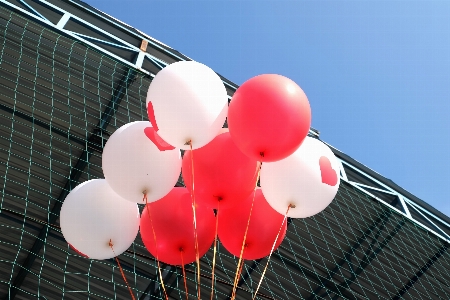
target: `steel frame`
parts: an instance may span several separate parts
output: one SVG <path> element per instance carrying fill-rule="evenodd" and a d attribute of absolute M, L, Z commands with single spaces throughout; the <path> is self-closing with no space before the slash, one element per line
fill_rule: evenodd
<path fill-rule="evenodd" d="M 147 59 L 160 69 L 164 68 L 169 63 L 152 55 L 114 35 L 82 19 L 67 11 L 44 0 L 32 0 L 63 15 L 56 25 L 53 23 L 35 9 L 24 0 L 18 0 L 29 10 L 26 10 L 11 3 L 6 0 L 0 0 L 0 4 L 10 9 L 15 10 L 41 24 L 57 32 L 70 37 L 92 47 L 106 55 L 115 59 L 139 71 L 154 77 L 156 75 L 142 67 L 144 60 Z M 115 22 L 97 12 L 85 7 L 74 1 L 69 0 L 70 3 L 85 10 L 101 19 L 105 22 L 129 34 L 134 37 L 142 40 L 156 48 L 163 53 L 179 61 L 187 60 L 162 46 L 164 44 L 146 35 L 140 35 L 130 30 L 118 22 Z M 73 20 L 95 32 L 114 41 L 114 42 L 109 41 L 89 36 L 69 30 L 64 28 L 70 20 Z M 96 42 L 107 46 L 127 50 L 137 55 L 137 59 L 131 60 L 119 55 L 113 53 L 106 48 L 100 46 L 92 42 Z M 223 80 L 225 85 L 234 90 L 238 87 Z"/>
<path fill-rule="evenodd" d="M 149 300 L 155 298 L 160 298 L 160 293 L 161 293 L 160 289 L 161 285 L 158 271 L 156 271 L 153 281 L 152 279 L 144 291 L 139 298 L 139 300 Z M 175 266 L 166 265 L 166 266 L 162 268 L 161 273 L 163 281 L 167 287 L 168 281 L 173 275 L 177 269 Z M 168 295 L 170 294 L 168 291 Z"/>
<path fill-rule="evenodd" d="M 259 264 L 260 263 L 262 259 L 256 259 L 258 260 L 254 260 L 250 265 L 251 266 L 247 266 L 244 264 L 245 269 L 246 269 L 238 280 L 237 287 L 239 287 L 246 282 L 247 279 L 250 278 L 251 275 L 253 271 L 257 269 L 257 264 Z M 232 294 L 233 296 L 232 290 L 231 290 L 226 300 L 228 300 L 232 299 Z M 239 289 L 236 289 L 235 293 L 237 296 Z"/>
<path fill-rule="evenodd" d="M 281 261 L 291 269 L 289 270 L 298 270 L 299 274 L 304 274 L 304 276 L 310 280 L 314 281 L 318 284 L 322 284 L 323 277 L 319 274 L 312 270 L 307 267 L 300 264 L 295 264 L 288 259 L 284 260 L 278 250 L 273 253 L 273 257 Z M 332 281 L 329 281 L 326 287 L 327 289 L 336 294 L 342 295 L 344 298 L 354 300 L 359 300 L 355 295 L 346 289 L 343 288 L 338 284 Z M 312 299 L 316 299 L 315 295 Z"/>
<path fill-rule="evenodd" d="M 363 258 L 361 259 L 357 269 L 354 271 L 352 267 L 352 274 L 350 278 L 345 278 L 343 283 L 340 284 L 343 288 L 348 289 L 352 283 L 356 280 L 358 275 L 364 270 L 377 255 L 394 237 L 400 230 L 406 222 L 404 219 L 401 219 L 397 225 L 381 243 L 378 242 L 378 237 L 382 235 L 382 228 L 379 229 L 376 235 L 366 251 Z M 333 300 L 339 299 L 339 295 L 334 295 Z M 374 247 L 377 242 L 379 245 L 375 250 Z"/>
<path fill-rule="evenodd" d="M 43 226 L 19 271 L 9 289 L 9 294 L 8 299 L 14 299 L 18 292 L 26 277 L 30 271 L 35 260 L 46 240 L 48 233 L 52 228 L 49 224 L 54 224 L 59 216 L 60 210 L 63 202 L 71 190 L 77 185 L 78 181 L 89 162 L 93 150 L 90 144 L 97 144 L 94 139 L 98 139 L 98 135 L 102 135 L 126 92 L 126 90 L 134 80 L 137 72 L 130 67 L 119 83 L 108 105 L 102 114 L 97 125 L 86 142 L 86 146 L 79 158 L 76 164 L 72 169 L 64 187 L 60 194 L 51 211 L 47 224 Z M 98 144 L 97 148 L 104 146 Z"/>
<path fill-rule="evenodd" d="M 450 224 L 449 224 L 413 201 L 404 195 L 369 175 L 345 160 L 337 158 L 340 163 L 340 178 L 350 184 L 354 187 L 404 216 L 445 241 L 450 242 L 450 236 L 434 223 L 432 218 L 450 228 Z M 344 165 L 348 167 L 379 185 L 383 187 L 384 189 L 373 187 L 357 182 L 349 180 L 344 169 Z M 399 203 L 404 211 L 402 211 L 376 196 L 369 191 L 374 190 L 384 193 L 397 196 L 399 199 Z M 418 213 L 438 229 L 438 232 L 430 228 L 419 221 L 413 218 L 410 212 L 410 208 L 414 209 Z M 332 148 L 336 149 L 330 145 L 325 143 Z"/>
<path fill-rule="evenodd" d="M 334 290 L 330 289 L 331 285 L 336 285 L 333 281 L 333 277 L 338 273 L 343 265 L 347 263 L 350 269 L 352 269 L 352 265 L 351 260 L 352 256 L 355 256 L 355 251 L 358 250 L 371 234 L 376 230 L 379 232 L 375 235 L 378 237 L 378 234 L 382 232 L 382 230 L 392 213 L 392 210 L 387 210 L 383 215 L 378 217 L 365 231 L 358 239 L 345 253 L 344 258 L 339 261 L 331 271 L 329 271 L 325 279 L 320 281 L 320 285 L 316 288 L 308 299 L 309 300 L 315 299 L 318 294 L 325 289 L 325 295 L 327 295 Z M 377 238 L 372 239 L 377 241 Z"/>
<path fill-rule="evenodd" d="M 396 295 L 391 298 L 392 300 L 396 300 L 403 299 L 403 295 L 418 281 L 423 274 L 425 274 L 428 269 L 431 268 L 434 263 L 450 248 L 450 244 L 448 243 L 444 243 L 436 253 L 417 271 L 410 279 L 396 294 Z"/>

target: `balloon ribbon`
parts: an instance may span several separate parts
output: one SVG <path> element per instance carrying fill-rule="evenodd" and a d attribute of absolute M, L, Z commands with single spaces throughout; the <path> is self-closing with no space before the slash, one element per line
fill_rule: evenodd
<path fill-rule="evenodd" d="M 219 210 L 220 205 L 220 201 L 219 199 L 216 214 L 216 225 L 215 230 L 214 249 L 213 262 L 212 267 L 211 286 L 211 300 L 213 299 L 214 291 L 214 280 L 215 266 L 217 247 L 217 242 L 218 228 Z"/>
<path fill-rule="evenodd" d="M 231 299 L 235 299 L 237 290 L 237 285 L 239 281 L 238 278 L 240 278 L 242 271 L 244 263 L 244 260 L 243 260 L 238 263 L 238 272 L 236 277 L 235 280 L 233 287 L 234 288 Z"/>
<path fill-rule="evenodd" d="M 150 211 L 150 207 L 148 204 L 148 200 L 147 195 L 145 192 L 144 194 L 145 206 L 147 210 L 150 221 L 154 239 L 156 252 L 156 260 L 158 268 L 158 271 L 161 283 L 166 300 L 168 300 L 168 297 L 163 280 L 160 264 L 158 257 L 158 250 L 157 245 L 156 234 L 154 229 Z"/>
<path fill-rule="evenodd" d="M 251 217 L 254 204 L 255 197 L 257 184 L 259 180 L 261 167 L 261 163 L 260 166 L 258 170 L 257 181 L 256 179 L 255 187 L 253 193 L 252 202 L 246 227 L 245 231 L 242 245 L 239 259 L 235 276 L 231 300 L 234 300 L 236 295 L 236 290 L 237 284 L 239 279 L 243 264 L 243 259 L 242 259 L 245 246 L 246 246 L 246 239 L 250 222 Z"/>
<path fill-rule="evenodd" d="M 191 162 L 192 180 L 192 186 L 191 195 L 192 199 L 193 219 L 194 228 L 195 248 L 196 253 L 197 275 L 197 284 L 198 300 L 200 300 L 201 295 L 200 290 L 200 262 L 199 258 L 198 239 L 197 233 L 196 218 L 196 206 L 194 188 L 194 163 L 193 152 L 192 141 L 188 141 L 190 142 L 186 143 L 190 145 Z"/>
<path fill-rule="evenodd" d="M 280 234 L 283 226 L 286 221 L 288 213 L 291 207 L 294 208 L 296 206 L 289 204 L 286 212 L 284 216 L 283 221 L 278 232 L 272 247 L 265 267 L 262 274 L 256 290 L 252 299 L 253 300 L 256 298 L 257 294 L 263 279 L 265 275 L 266 270 L 267 270 L 270 259 L 275 247 Z"/>
<path fill-rule="evenodd" d="M 133 300 L 135 300 L 135 298 L 131 288 L 127 280 L 122 268 L 119 260 L 116 254 L 115 253 L 113 246 L 112 240 L 110 238 L 109 245 L 112 250 L 115 257 L 115 259 L 117 263 L 122 276 L 127 286 L 131 296 Z"/>
<path fill-rule="evenodd" d="M 184 261 L 183 256 L 183 251 L 181 248 L 180 250 L 182 265 L 182 269 L 184 282 L 184 286 L 186 295 L 186 300 L 189 300 L 189 296 L 188 291 L 186 277 Z"/>

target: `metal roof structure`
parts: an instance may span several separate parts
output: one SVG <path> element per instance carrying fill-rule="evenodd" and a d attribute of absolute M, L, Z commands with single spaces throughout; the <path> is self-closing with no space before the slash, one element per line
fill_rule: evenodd
<path fill-rule="evenodd" d="M 165 65 L 189 58 L 164 44 L 80 1 L 68 0 L 0 0 L 0 135 L 0 299 L 126 299 L 130 297 L 114 260 L 98 261 L 81 257 L 69 248 L 59 229 L 59 211 L 66 196 L 77 184 L 90 179 L 103 177 L 101 166 L 102 149 L 109 136 L 119 127 L 131 121 L 146 119 L 145 96 L 152 79 Z M 287 236 L 271 260 L 257 299 L 450 299 L 450 218 L 382 176 L 331 146 L 341 163 L 341 185 L 334 201 L 325 211 L 311 218 L 289 220 Z M 163 299 L 154 258 L 147 252 L 139 236 L 131 248 L 119 258 L 135 295 L 141 299 Z M 218 261 L 216 268 L 216 299 L 230 299 L 237 259 L 219 246 Z M 250 299 L 267 261 L 263 260 L 247 261 L 239 282 L 238 299 Z M 181 269 L 178 267 L 163 265 L 163 277 L 171 299 L 185 299 Z M 202 259 L 202 297 L 209 298 L 212 255 L 212 250 Z M 192 266 L 188 266 L 187 277 L 189 292 L 194 297 L 196 284 Z M 230 98 L 238 86 L 221 76 Z M 310 129 L 310 135 L 319 139 L 318 130 Z"/>

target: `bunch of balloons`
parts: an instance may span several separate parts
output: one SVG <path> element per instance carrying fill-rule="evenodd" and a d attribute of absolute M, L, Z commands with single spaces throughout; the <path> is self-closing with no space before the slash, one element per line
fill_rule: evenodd
<path fill-rule="evenodd" d="M 92 259 L 103 259 L 115 257 L 129 248 L 139 231 L 147 250 L 160 261 L 174 265 L 189 264 L 209 250 L 216 235 L 216 223 L 218 236 L 224 247 L 232 254 L 247 259 L 258 259 L 266 256 L 280 245 L 286 233 L 286 217 L 305 218 L 318 213 L 328 206 L 335 196 L 339 185 L 339 164 L 331 150 L 321 141 L 307 136 L 311 121 L 310 105 L 304 92 L 295 82 L 283 76 L 271 74 L 257 76 L 247 81 L 238 88 L 229 105 L 226 90 L 219 76 L 205 65 L 192 61 L 184 61 L 170 64 L 156 75 L 149 88 L 146 102 L 149 121 L 132 122 L 121 127 L 112 134 L 105 146 L 102 157 L 102 166 L 105 179 L 97 179 L 84 182 L 71 191 L 62 205 L 60 224 L 65 239 L 77 250 Z M 175 187 L 181 171 L 186 187 Z M 137 204 L 147 204 L 140 216 Z M 228 131 L 222 128 L 227 119 Z M 186 150 L 181 158 L 180 149 Z"/>

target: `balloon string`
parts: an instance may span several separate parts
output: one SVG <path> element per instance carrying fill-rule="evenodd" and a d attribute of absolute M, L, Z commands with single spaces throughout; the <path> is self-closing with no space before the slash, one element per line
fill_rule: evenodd
<path fill-rule="evenodd" d="M 115 253 L 113 246 L 112 240 L 110 238 L 109 245 L 113 252 L 115 259 L 117 263 L 122 276 L 127 286 L 131 296 L 133 300 L 135 300 L 135 298 L 131 288 L 127 280 L 122 268 L 119 260 L 116 254 Z"/>
<path fill-rule="evenodd" d="M 261 167 L 261 163 L 258 170 L 258 173 L 253 193 L 252 202 L 246 227 L 243 240 L 238 263 L 234 281 L 233 288 L 232 296 L 231 300 L 234 300 L 239 276 L 240 276 L 240 271 L 243 254 L 246 243 L 246 239 L 250 222 L 251 217 L 254 204 L 255 196 L 256 192 L 257 184 L 259 180 Z"/>
<path fill-rule="evenodd" d="M 144 194 L 145 206 L 149 217 L 154 239 L 155 244 L 156 256 L 156 260 L 158 268 L 158 271 L 162 288 L 163 288 L 163 290 L 166 300 L 168 300 L 168 297 L 163 280 L 160 264 L 158 256 L 158 249 L 157 245 L 156 234 L 154 229 L 150 211 L 150 207 L 148 204 L 148 200 L 147 195 L 145 192 Z"/>
<path fill-rule="evenodd" d="M 186 296 L 186 300 L 189 300 L 187 283 L 186 278 L 185 266 L 183 256 L 183 251 L 184 250 L 180 249 L 181 260 L 182 264 L 182 269 L 184 284 L 185 292 Z"/>
<path fill-rule="evenodd" d="M 284 216 L 283 221 L 278 232 L 272 247 L 266 264 L 262 274 L 256 290 L 252 299 L 253 300 L 256 298 L 257 294 L 261 284 L 264 277 L 270 261 L 271 256 L 273 252 L 280 234 L 283 226 L 286 221 L 288 213 L 291 207 L 293 208 L 296 207 L 290 204 L 289 204 L 286 212 Z"/>
<path fill-rule="evenodd" d="M 201 295 L 200 290 L 200 262 L 199 258 L 198 239 L 197 235 L 196 216 L 196 206 L 194 188 L 194 163 L 193 152 L 192 141 L 189 141 L 191 158 L 192 183 L 192 187 L 191 194 L 192 199 L 193 219 L 194 228 L 195 248 L 196 253 L 197 275 L 197 288 L 198 300 L 200 300 Z"/>
<path fill-rule="evenodd" d="M 232 295 L 231 300 L 234 300 L 236 296 L 237 290 L 237 284 L 241 275 L 244 263 L 244 261 L 243 259 L 240 263 L 240 265 L 238 267 L 238 274 L 236 278 L 237 278 L 235 283 L 236 287 L 233 291 Z"/>
<path fill-rule="evenodd" d="M 214 291 L 214 282 L 215 270 L 215 266 L 217 247 L 217 243 L 218 229 L 219 211 L 220 205 L 220 201 L 218 201 L 218 203 L 216 215 L 216 223 L 215 232 L 214 247 L 213 262 L 212 267 L 211 286 L 211 300 L 213 299 Z"/>

